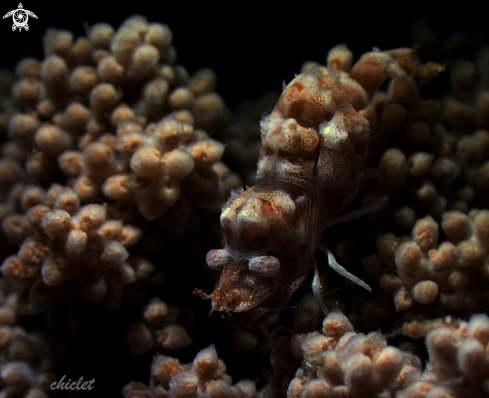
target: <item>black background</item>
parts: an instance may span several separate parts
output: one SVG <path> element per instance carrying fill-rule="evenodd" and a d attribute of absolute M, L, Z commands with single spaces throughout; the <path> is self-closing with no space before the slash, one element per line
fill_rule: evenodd
<path fill-rule="evenodd" d="M 410 30 L 415 22 L 421 20 L 427 21 L 440 40 L 457 30 L 465 32 L 476 31 L 485 37 L 488 25 L 486 13 L 463 2 L 452 8 L 443 5 L 437 8 L 405 2 L 390 2 L 385 6 L 377 2 L 370 2 L 359 5 L 355 3 L 323 1 L 319 2 L 266 2 L 256 3 L 232 1 L 226 6 L 219 6 L 209 2 L 157 1 L 110 2 L 80 1 L 75 0 L 42 2 L 28 0 L 23 2 L 24 8 L 34 12 L 40 19 L 29 18 L 29 32 L 11 31 L 11 18 L 0 20 L 1 57 L 0 66 L 12 68 L 19 59 L 26 56 L 43 57 L 41 39 L 47 27 L 52 26 L 73 31 L 76 37 L 85 33 L 85 26 L 98 22 L 109 22 L 116 28 L 126 17 L 136 14 L 147 16 L 149 20 L 168 24 L 174 33 L 174 44 L 178 53 L 177 62 L 187 68 L 190 73 L 204 67 L 212 67 L 218 74 L 218 91 L 233 109 L 241 100 L 256 98 L 264 92 L 281 89 L 282 81 L 290 81 L 299 70 L 302 63 L 308 59 L 324 63 L 328 49 L 344 41 L 357 57 L 375 46 L 384 49 L 406 46 L 409 42 Z M 17 0 L 8 0 L 1 3 L 1 16 L 18 6 Z"/>

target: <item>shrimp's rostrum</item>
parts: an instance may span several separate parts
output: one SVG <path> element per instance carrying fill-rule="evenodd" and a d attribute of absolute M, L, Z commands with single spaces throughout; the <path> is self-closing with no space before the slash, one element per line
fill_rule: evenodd
<path fill-rule="evenodd" d="M 225 248 L 207 253 L 207 264 L 214 269 L 223 270 L 213 293 L 208 295 L 197 289 L 193 292 L 203 298 L 212 300 L 212 310 L 239 312 L 251 323 L 257 325 L 269 318 L 274 310 L 281 309 L 305 279 L 313 261 L 313 255 L 324 229 L 354 200 L 363 171 L 369 136 L 369 123 L 361 114 L 369 104 L 369 99 L 387 77 L 396 78 L 406 74 L 389 52 L 366 53 L 350 71 L 351 54 L 345 46 L 338 46 L 329 52 L 328 67 L 319 66 L 294 78 L 285 89 L 272 112 L 261 120 L 262 148 L 257 169 L 256 185 L 246 190 L 241 189 L 233 193 L 223 209 L 220 220 L 226 236 Z M 331 55 L 340 54 L 343 58 Z"/>

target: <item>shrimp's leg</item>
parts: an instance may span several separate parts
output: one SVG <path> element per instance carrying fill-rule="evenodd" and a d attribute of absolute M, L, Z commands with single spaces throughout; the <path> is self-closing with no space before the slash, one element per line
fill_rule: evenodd
<path fill-rule="evenodd" d="M 367 283 L 350 273 L 343 267 L 339 264 L 337 262 L 335 258 L 328 248 L 319 242 L 318 241 L 317 248 L 327 255 L 328 261 L 329 266 L 338 273 L 342 276 L 357 284 L 365 289 L 370 292 L 372 292 L 372 290 Z M 313 291 L 314 289 L 314 281 L 313 283 Z M 317 293 L 314 291 L 315 295 Z"/>
<path fill-rule="evenodd" d="M 317 303 L 321 310 L 325 316 L 328 315 L 329 312 L 323 300 L 320 284 L 320 282 L 317 262 L 316 262 L 315 258 L 313 258 L 314 270 L 314 278 L 312 284 L 312 289 Z"/>
<path fill-rule="evenodd" d="M 326 224 L 325 228 L 329 228 L 330 226 L 349 221 L 356 218 L 373 213 L 379 210 L 387 201 L 387 196 L 383 196 L 383 197 L 373 204 L 354 211 L 342 216 L 335 219 Z"/>

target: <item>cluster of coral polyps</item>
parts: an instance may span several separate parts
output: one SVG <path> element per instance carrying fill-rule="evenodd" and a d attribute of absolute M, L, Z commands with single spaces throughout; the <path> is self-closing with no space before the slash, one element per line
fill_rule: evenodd
<path fill-rule="evenodd" d="M 355 332 L 351 323 L 340 311 L 334 311 L 324 319 L 322 331 L 293 335 L 290 339 L 290 346 L 280 354 L 285 358 L 288 354 L 303 363 L 288 387 L 287 394 L 288 398 L 349 397 L 393 397 L 399 398 L 422 397 L 430 398 L 447 397 L 483 397 L 489 395 L 489 319 L 486 315 L 478 314 L 471 317 L 470 321 L 444 325 L 433 329 L 428 332 L 426 339 L 430 360 L 424 370 L 420 359 L 413 354 L 388 345 L 384 336 L 377 331 L 366 334 Z"/>
<path fill-rule="evenodd" d="M 27 331 L 22 327 L 17 325 L 16 315 L 18 303 L 18 293 L 10 286 L 5 278 L 0 278 L 0 379 L 2 383 L 2 394 L 7 397 L 36 397 L 43 398 L 48 396 L 50 385 L 57 377 L 52 371 L 57 361 L 57 357 L 63 351 L 63 347 L 59 345 L 45 333 Z"/>
<path fill-rule="evenodd" d="M 133 324 L 127 333 L 127 343 L 133 355 L 139 355 L 153 351 L 157 348 L 167 351 L 175 351 L 190 345 L 192 341 L 184 327 L 174 323 L 178 318 L 179 312 L 178 308 L 170 307 L 164 302 L 158 298 L 153 298 L 144 308 L 141 322 Z"/>
<path fill-rule="evenodd" d="M 89 29 L 88 36 L 74 40 L 72 32 L 49 29 L 44 37 L 45 60 L 27 58 L 17 64 L 10 97 L 3 97 L 1 133 L 11 139 L 3 144 L 0 162 L 0 218 L 3 234 L 10 242 L 20 245 L 17 254 L 6 258 L 1 267 L 6 278 L 22 288 L 25 312 L 44 311 L 79 292 L 87 299 L 114 310 L 119 307 L 124 286 L 149 277 L 154 267 L 143 257 L 129 257 L 128 249 L 137 244 L 143 232 L 145 220 L 157 220 L 168 236 L 181 237 L 187 229 L 198 227 L 199 217 L 194 209 L 211 208 L 222 201 L 240 181 L 220 160 L 224 146 L 199 128 L 216 129 L 225 124 L 227 110 L 221 98 L 214 92 L 215 76 L 211 70 L 203 69 L 190 78 L 184 68 L 176 64 L 171 30 L 165 25 L 147 22 L 144 17 L 129 18 L 116 32 L 109 24 L 96 24 Z M 2 75 L 4 86 L 8 89 L 8 76 Z"/>
<path fill-rule="evenodd" d="M 406 320 L 450 314 L 464 316 L 477 310 L 489 311 L 489 299 L 487 291 L 489 242 L 487 237 L 489 232 L 487 160 L 489 156 L 489 108 L 486 76 L 489 67 L 488 49 L 484 48 L 478 54 L 479 63 L 458 60 L 450 67 L 452 88 L 443 101 L 423 99 L 420 93 L 420 85 L 400 79 L 394 80 L 387 93 L 380 93 L 371 100 L 369 121 L 372 129 L 371 157 L 365 172 L 361 196 L 365 202 L 378 195 L 387 195 L 390 203 L 381 213 L 370 217 L 376 220 L 372 236 L 375 240 L 378 253 L 363 256 L 362 262 L 369 280 L 379 284 L 380 288 L 394 297 L 394 308 Z M 391 308 L 384 298 L 379 295 L 368 304 L 378 309 L 383 306 L 387 318 Z"/>
<path fill-rule="evenodd" d="M 256 398 L 256 387 L 254 382 L 246 380 L 233 384 L 231 376 L 226 373 L 226 364 L 219 358 L 213 344 L 197 353 L 192 363 L 188 364 L 181 364 L 177 358 L 160 355 L 155 356 L 151 368 L 151 379 L 149 387 L 136 381 L 125 386 L 123 392 L 124 398 L 150 397 L 157 398 L 173 397 L 178 398 L 199 398 L 203 397 L 218 398 L 232 398 L 236 397 L 247 398 Z"/>
<path fill-rule="evenodd" d="M 141 230 L 131 226 L 124 226 L 121 221 L 107 220 L 105 207 L 97 204 L 89 204 L 80 208 L 76 194 L 69 188 L 53 185 L 46 194 L 40 189 L 30 187 L 23 190 L 23 198 L 30 195 L 36 196 L 41 203 L 31 207 L 27 206 L 25 215 L 14 215 L 6 217 L 2 225 L 7 237 L 21 243 L 17 254 L 6 258 L 1 267 L 2 272 L 7 279 L 25 290 L 28 300 L 25 310 L 27 313 L 49 310 L 58 302 L 66 299 L 78 291 L 91 302 L 100 302 L 107 308 L 114 310 L 119 307 L 124 286 L 134 282 L 138 279 L 146 279 L 153 270 L 153 266 L 145 259 L 140 257 L 129 258 L 128 248 L 136 244 L 141 235 Z"/>
<path fill-rule="evenodd" d="M 467 215 L 457 210 L 443 212 L 441 228 L 448 240 L 437 246 L 439 231 L 439 225 L 430 215 L 418 220 L 413 227 L 411 240 L 406 237 L 400 238 L 391 233 L 380 235 L 377 239 L 378 254 L 363 260 L 370 266 L 374 263 L 387 269 L 397 270 L 397 275 L 391 272 L 382 274 L 379 281 L 381 289 L 393 295 L 396 311 L 405 311 L 411 309 L 415 304 L 432 305 L 432 310 L 437 307 L 449 313 L 470 313 L 479 308 L 487 306 L 488 294 L 485 281 L 488 276 L 489 256 L 489 212 L 485 210 L 472 210 Z"/>

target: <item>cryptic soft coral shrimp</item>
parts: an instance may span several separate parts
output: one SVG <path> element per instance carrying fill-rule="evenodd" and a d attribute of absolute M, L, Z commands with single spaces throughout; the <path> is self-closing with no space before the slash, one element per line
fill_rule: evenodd
<path fill-rule="evenodd" d="M 328 67 L 319 66 L 294 78 L 285 89 L 272 112 L 261 120 L 262 148 L 258 164 L 256 186 L 234 192 L 222 210 L 221 221 L 226 237 L 224 249 L 210 251 L 207 255 L 207 266 L 223 271 L 213 293 L 208 295 L 197 289 L 193 292 L 205 299 L 212 299 L 212 310 L 239 312 L 253 325 L 261 324 L 276 310 L 281 309 L 304 280 L 314 261 L 314 252 L 318 247 L 327 253 L 329 265 L 345 276 L 369 290 L 367 285 L 337 264 L 332 255 L 319 241 L 324 228 L 340 220 L 368 212 L 373 209 L 365 209 L 340 218 L 342 212 L 355 198 L 363 171 L 369 140 L 369 123 L 360 112 L 369 106 L 369 99 L 387 77 L 395 78 L 407 74 L 404 70 L 414 54 L 411 50 L 403 49 L 390 52 L 373 52 L 365 54 L 348 74 L 353 54 L 344 46 L 338 46 L 329 51 Z M 327 311 L 321 299 L 316 265 L 316 276 L 313 283 L 314 293 L 323 311 Z"/>

